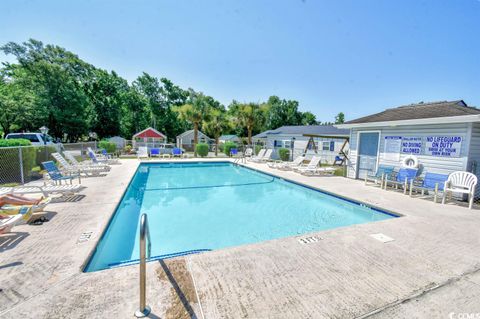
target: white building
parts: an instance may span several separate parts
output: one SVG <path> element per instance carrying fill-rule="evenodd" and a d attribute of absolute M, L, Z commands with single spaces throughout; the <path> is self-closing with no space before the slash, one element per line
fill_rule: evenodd
<path fill-rule="evenodd" d="M 240 143 L 241 141 L 241 139 L 236 135 L 223 135 L 219 137 L 219 143 L 224 143 L 229 142 Z"/>
<path fill-rule="evenodd" d="M 418 158 L 421 174 L 428 172 L 448 174 L 454 171 L 469 171 L 479 176 L 478 164 L 480 160 L 480 110 L 476 108 L 467 106 L 463 100 L 426 103 L 419 103 L 388 109 L 382 112 L 357 119 L 336 126 L 343 129 L 350 129 L 350 151 L 347 176 L 351 178 L 363 178 L 368 171 L 374 173 L 379 165 L 386 165 L 400 167 L 406 156 L 413 155 Z M 480 187 L 476 187 L 479 195 Z"/>
<path fill-rule="evenodd" d="M 194 146 L 194 131 L 193 129 L 184 132 L 176 137 L 176 143 L 177 147 L 182 148 L 188 151 L 192 151 Z M 210 144 L 213 140 L 199 130 L 198 132 L 198 143 L 205 143 Z"/>
<path fill-rule="evenodd" d="M 269 130 L 256 135 L 252 138 L 256 141 L 262 141 L 265 147 L 270 149 L 274 149 L 273 158 L 278 158 L 278 149 L 282 148 L 293 149 L 293 159 L 301 155 L 306 155 L 307 159 L 314 155 L 321 155 L 323 163 L 333 163 L 337 155 L 342 151 L 348 153 L 348 146 L 349 130 L 345 129 L 340 129 L 330 125 L 312 125 L 308 126 L 283 126 L 274 130 Z"/>

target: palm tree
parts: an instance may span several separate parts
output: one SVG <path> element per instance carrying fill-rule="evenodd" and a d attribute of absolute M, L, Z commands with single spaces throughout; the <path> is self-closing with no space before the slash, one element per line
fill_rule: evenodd
<path fill-rule="evenodd" d="M 261 110 L 259 105 L 255 103 L 248 103 L 246 104 L 240 104 L 237 111 L 236 117 L 238 121 L 241 125 L 247 129 L 248 135 L 248 144 L 252 146 L 252 131 L 261 124 L 262 120 L 262 115 Z"/>
<path fill-rule="evenodd" d="M 177 108 L 176 110 L 178 113 L 180 118 L 192 124 L 194 131 L 194 156 L 197 156 L 196 147 L 198 140 L 198 132 L 200 123 L 208 118 L 209 111 L 209 107 L 205 100 L 203 94 L 199 93 L 195 93 L 192 97 L 191 102 L 183 105 Z"/>
<path fill-rule="evenodd" d="M 215 138 L 215 142 L 216 146 L 215 151 L 215 156 L 219 155 L 218 154 L 218 150 L 219 138 L 222 134 L 224 132 L 230 128 L 229 122 L 226 117 L 225 113 L 217 109 L 213 109 L 210 114 L 208 121 L 204 121 L 204 126 L 207 133 Z"/>

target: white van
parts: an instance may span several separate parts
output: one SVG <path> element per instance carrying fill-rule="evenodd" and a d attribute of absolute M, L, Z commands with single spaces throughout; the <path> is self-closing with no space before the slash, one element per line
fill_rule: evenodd
<path fill-rule="evenodd" d="M 53 141 L 52 137 L 47 134 L 46 136 L 45 134 L 45 141 L 44 139 L 44 135 L 41 133 L 10 133 L 6 135 L 5 139 L 26 139 L 30 141 L 33 146 L 55 145 L 56 145 Z"/>

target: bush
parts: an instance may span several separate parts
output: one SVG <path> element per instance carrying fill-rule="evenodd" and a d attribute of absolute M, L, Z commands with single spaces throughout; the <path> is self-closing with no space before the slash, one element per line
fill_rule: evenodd
<path fill-rule="evenodd" d="M 57 149 L 53 146 L 50 145 L 45 147 L 42 146 L 38 147 L 34 147 L 34 148 L 36 152 L 36 156 L 35 165 L 37 166 L 41 166 L 41 163 L 47 161 L 53 160 L 53 159 L 50 154 L 57 152 Z"/>
<path fill-rule="evenodd" d="M 132 147 L 133 149 L 132 145 L 127 145 L 124 147 L 124 151 L 126 154 L 130 154 L 132 151 Z"/>
<path fill-rule="evenodd" d="M 110 142 L 106 140 L 101 140 L 98 145 L 100 149 L 105 149 L 109 154 L 117 152 L 116 151 L 116 144 L 112 142 Z"/>
<path fill-rule="evenodd" d="M 18 146 L 23 146 L 21 150 L 24 178 L 25 183 L 30 180 L 31 172 L 36 165 L 36 147 L 28 147 L 32 143 L 25 139 L 14 139 L 8 140 L 0 139 L 0 148 L 5 148 L 0 150 L 0 184 L 13 183 L 18 183 L 22 182 L 19 161 L 19 151 Z M 15 147 L 13 148 L 6 148 L 8 147 Z"/>
<path fill-rule="evenodd" d="M 29 140 L 25 139 L 0 139 L 0 147 L 6 147 L 25 146 L 30 146 L 31 144 L 31 142 Z"/>
<path fill-rule="evenodd" d="M 224 145 L 225 144 L 221 143 L 219 144 L 218 145 L 218 151 L 220 152 L 224 152 Z"/>
<path fill-rule="evenodd" d="M 286 148 L 280 148 L 278 151 L 279 156 L 282 161 L 288 161 L 290 158 L 290 150 Z"/>
<path fill-rule="evenodd" d="M 262 148 L 262 146 L 260 145 L 255 145 L 255 155 L 259 155 L 258 154 Z"/>
<path fill-rule="evenodd" d="M 224 144 L 223 149 L 224 149 L 224 153 L 228 156 L 230 156 L 230 150 L 233 148 L 237 148 L 237 146 L 234 142 L 228 141 Z"/>
<path fill-rule="evenodd" d="M 199 156 L 204 157 L 208 155 L 209 148 L 208 144 L 204 143 L 200 143 L 196 145 L 196 152 Z"/>

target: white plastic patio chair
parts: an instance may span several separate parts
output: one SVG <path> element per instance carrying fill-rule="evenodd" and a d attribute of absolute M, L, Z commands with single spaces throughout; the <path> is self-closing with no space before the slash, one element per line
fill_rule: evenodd
<path fill-rule="evenodd" d="M 260 162 L 263 157 L 265 154 L 267 150 L 265 149 L 261 149 L 257 155 L 256 156 L 252 156 L 249 160 L 255 162 Z"/>
<path fill-rule="evenodd" d="M 110 171 L 110 167 L 108 164 L 102 163 L 94 163 L 91 161 L 85 161 L 79 162 L 75 157 L 72 152 L 68 151 L 64 151 L 63 153 L 65 157 L 73 166 L 82 167 L 99 167 L 106 171 Z"/>
<path fill-rule="evenodd" d="M 450 174 L 445 184 L 444 189 L 444 195 L 442 200 L 442 204 L 445 204 L 446 198 L 448 194 L 451 200 L 452 193 L 468 194 L 469 205 L 469 209 L 472 209 L 475 193 L 475 189 L 477 182 L 477 178 L 474 174 L 467 172 L 462 171 L 458 171 Z"/>
<path fill-rule="evenodd" d="M 149 158 L 148 149 L 147 147 L 139 147 L 137 153 L 137 157 L 140 161 L 143 158 L 147 158 L 147 159 Z"/>
<path fill-rule="evenodd" d="M 309 164 L 305 167 L 301 167 L 294 169 L 297 172 L 302 174 L 303 175 L 314 175 L 319 174 L 317 175 L 328 174 L 333 174 L 336 170 L 336 168 L 332 167 L 322 167 L 320 166 L 321 158 L 316 156 L 313 156 Z"/>
<path fill-rule="evenodd" d="M 266 162 L 271 160 L 271 157 L 273 153 L 273 149 L 267 149 L 264 155 L 260 160 L 262 162 Z"/>
<path fill-rule="evenodd" d="M 76 172 L 84 174 L 87 176 L 99 176 L 100 172 L 105 172 L 109 171 L 101 167 L 85 166 L 80 165 L 76 166 L 75 166 L 71 164 L 59 153 L 51 153 L 52 157 L 58 162 L 61 168 L 65 171 L 70 173 L 72 172 Z"/>
<path fill-rule="evenodd" d="M 75 184 L 73 185 L 47 185 L 41 186 L 27 185 L 11 187 L 0 187 L 0 195 L 7 194 L 29 194 L 40 193 L 46 197 L 50 194 L 73 194 L 78 192 L 84 189 L 85 187 L 79 184 Z"/>

